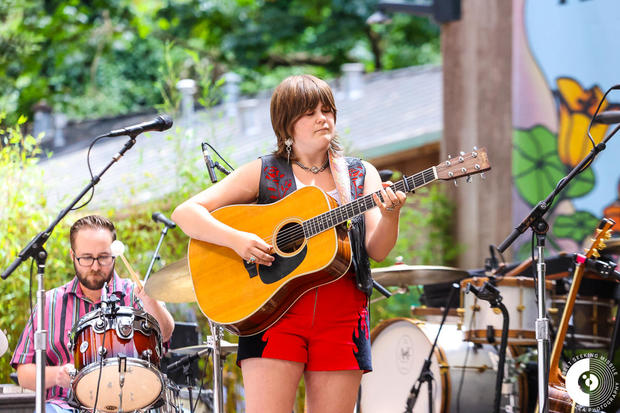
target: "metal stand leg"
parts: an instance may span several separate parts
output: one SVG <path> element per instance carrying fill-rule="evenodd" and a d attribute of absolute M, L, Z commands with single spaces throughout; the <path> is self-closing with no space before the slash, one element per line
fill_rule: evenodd
<path fill-rule="evenodd" d="M 221 353 L 220 342 L 222 335 L 222 328 L 217 324 L 209 320 L 210 330 L 211 328 L 211 334 L 213 341 L 213 384 L 213 405 L 214 413 L 223 413 L 223 395 L 222 376 Z"/>
<path fill-rule="evenodd" d="M 536 231 L 538 255 L 537 262 L 537 285 L 538 307 L 538 317 L 536 321 L 536 335 L 538 355 L 538 389 L 539 413 L 548 413 L 548 390 L 549 368 L 549 320 L 546 316 L 545 295 L 545 285 L 546 265 L 544 259 L 544 253 L 545 235 L 547 227 L 542 231 Z M 538 228 L 542 230 L 542 226 Z"/>

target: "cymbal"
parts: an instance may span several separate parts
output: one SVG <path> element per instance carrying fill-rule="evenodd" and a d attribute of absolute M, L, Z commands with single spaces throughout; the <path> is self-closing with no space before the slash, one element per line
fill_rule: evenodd
<path fill-rule="evenodd" d="M 377 282 L 386 286 L 427 285 L 455 281 L 468 277 L 468 272 L 457 268 L 442 266 L 408 265 L 403 264 L 398 264 L 391 266 L 371 269 L 373 277 Z"/>
<path fill-rule="evenodd" d="M 603 254 L 609 254 L 613 255 L 617 254 L 620 255 L 620 238 L 610 238 L 609 240 L 605 241 L 606 247 L 600 251 Z"/>
<path fill-rule="evenodd" d="M 8 341 L 4 332 L 0 328 L 0 356 L 2 356 L 8 349 Z"/>
<path fill-rule="evenodd" d="M 187 260 L 187 257 L 166 266 L 150 275 L 144 286 L 146 293 L 153 298 L 165 302 L 176 303 L 195 302 L 196 300 Z"/>
<path fill-rule="evenodd" d="M 168 350 L 172 353 L 179 355 L 191 355 L 208 348 L 213 348 L 212 339 L 210 335 L 206 344 L 197 345 L 185 347 L 174 349 Z M 220 342 L 220 350 L 222 355 L 236 352 L 238 345 L 235 343 L 231 343 L 221 339 Z"/>

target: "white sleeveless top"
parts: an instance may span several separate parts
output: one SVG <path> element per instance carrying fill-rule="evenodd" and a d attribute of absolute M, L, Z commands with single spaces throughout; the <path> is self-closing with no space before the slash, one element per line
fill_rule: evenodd
<path fill-rule="evenodd" d="M 341 205 L 341 200 L 337 188 L 333 190 L 329 191 L 325 191 L 326 193 L 337 201 L 338 205 Z M 303 184 L 295 175 L 295 180 L 297 189 L 299 189 L 308 185 Z"/>

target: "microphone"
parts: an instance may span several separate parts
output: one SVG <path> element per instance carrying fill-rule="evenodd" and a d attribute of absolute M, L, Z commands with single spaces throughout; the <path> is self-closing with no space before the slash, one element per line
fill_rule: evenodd
<path fill-rule="evenodd" d="M 166 217 L 163 213 L 159 212 L 153 212 L 152 217 L 153 221 L 157 222 L 162 223 L 167 227 L 171 229 L 176 227 L 176 224 L 171 220 Z"/>
<path fill-rule="evenodd" d="M 203 156 L 206 164 L 209 176 L 210 179 L 212 183 L 217 183 L 218 179 L 215 173 L 215 164 L 210 156 L 208 152 L 208 146 L 207 144 L 203 142 L 202 145 Z"/>
<path fill-rule="evenodd" d="M 127 135 L 133 137 L 134 137 L 143 132 L 148 131 L 163 131 L 168 129 L 172 126 L 173 122 L 171 118 L 167 115 L 163 114 L 158 116 L 153 120 L 135 125 L 126 127 L 126 128 L 114 130 L 102 136 L 105 137 L 111 137 Z"/>
<path fill-rule="evenodd" d="M 616 265 L 615 263 L 591 258 L 587 258 L 581 254 L 575 254 L 575 258 L 577 263 L 581 264 L 585 263 L 585 268 L 605 278 L 614 277 L 620 281 L 620 273 L 615 269 Z"/>
<path fill-rule="evenodd" d="M 620 111 L 609 111 L 600 113 L 594 118 L 594 122 L 598 123 L 607 124 L 615 124 L 620 123 Z"/>

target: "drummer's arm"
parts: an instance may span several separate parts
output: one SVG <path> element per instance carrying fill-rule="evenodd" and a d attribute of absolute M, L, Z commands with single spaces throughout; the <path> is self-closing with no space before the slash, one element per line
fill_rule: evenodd
<path fill-rule="evenodd" d="M 71 384 L 71 378 L 69 374 L 69 369 L 70 371 L 73 367 L 72 363 L 60 366 L 45 366 L 45 388 L 47 389 L 57 385 L 65 388 L 69 388 Z M 36 389 L 36 364 L 19 364 L 17 367 L 17 375 L 20 386 L 33 391 Z"/>
<path fill-rule="evenodd" d="M 154 299 L 147 295 L 145 291 L 139 287 L 136 287 L 136 295 L 141 299 L 144 310 L 156 319 L 159 325 L 163 342 L 167 342 L 171 338 L 174 327 L 174 319 L 168 310 Z"/>

